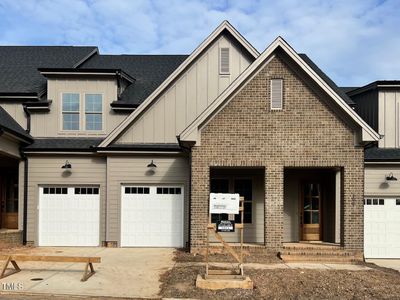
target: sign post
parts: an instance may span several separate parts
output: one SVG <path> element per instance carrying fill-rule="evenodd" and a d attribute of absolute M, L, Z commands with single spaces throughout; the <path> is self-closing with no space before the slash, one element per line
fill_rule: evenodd
<path fill-rule="evenodd" d="M 243 267 L 243 233 L 244 225 L 243 221 L 244 203 L 244 198 L 237 194 L 221 194 L 211 193 L 210 196 L 209 216 L 207 228 L 207 238 L 206 261 L 206 274 L 205 278 L 214 278 L 217 276 L 222 278 L 228 276 L 233 277 L 244 278 Z M 224 270 L 210 269 L 209 263 L 210 239 L 210 232 L 213 232 L 217 240 L 222 243 L 224 249 L 226 249 L 235 259 L 238 263 L 238 269 L 233 271 L 229 270 Z M 225 241 L 219 232 L 233 232 L 237 229 L 240 229 L 240 254 L 238 255 L 234 249 Z M 231 220 L 225 220 L 221 221 L 216 224 L 213 224 L 211 218 L 211 214 L 222 214 L 220 213 L 231 214 L 240 214 L 241 224 L 236 224 Z"/>

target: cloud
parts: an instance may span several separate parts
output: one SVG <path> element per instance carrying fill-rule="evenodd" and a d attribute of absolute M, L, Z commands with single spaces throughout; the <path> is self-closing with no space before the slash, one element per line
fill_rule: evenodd
<path fill-rule="evenodd" d="M 2 0 L 0 4 L 0 45 L 97 45 L 102 53 L 189 53 L 195 49 L 202 40 L 226 18 L 261 52 L 276 36 L 281 35 L 299 52 L 307 53 L 320 67 L 340 85 L 362 85 L 377 79 L 400 79 L 400 61 L 397 56 L 400 51 L 400 39 L 396 29 L 400 27 L 398 15 L 400 8 L 400 1 L 356 0 L 352 1 L 344 0 L 331 1 L 313 0 L 306 1 L 284 0 L 277 1 L 195 0 L 155 0 L 151 1 L 113 0 Z"/>

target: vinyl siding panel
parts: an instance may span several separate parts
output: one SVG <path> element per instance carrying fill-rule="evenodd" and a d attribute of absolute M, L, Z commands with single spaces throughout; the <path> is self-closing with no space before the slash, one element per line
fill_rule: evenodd
<path fill-rule="evenodd" d="M 145 156 L 139 157 L 115 156 L 109 156 L 107 159 L 107 178 L 108 182 L 107 195 L 107 202 L 108 210 L 107 219 L 108 229 L 107 236 L 109 241 L 117 241 L 120 245 L 120 220 L 121 198 L 121 184 L 146 184 L 153 185 L 178 184 L 184 186 L 185 198 L 184 197 L 185 205 L 185 241 L 186 243 L 188 234 L 189 196 L 189 166 L 188 159 L 184 157 L 149 157 Z M 157 166 L 155 173 L 150 172 L 147 165 L 152 159 Z"/>
<path fill-rule="evenodd" d="M 215 99 L 238 75 L 246 69 L 252 60 L 232 39 L 226 36 L 221 36 L 190 66 L 156 101 L 156 103 L 149 107 L 140 117 L 143 121 L 145 135 L 142 137 L 134 132 L 142 130 L 142 128 L 133 124 L 117 139 L 116 143 L 126 144 L 133 143 L 176 143 L 176 137 Z M 230 50 L 230 74 L 220 74 L 219 65 L 219 49 L 227 46 Z M 148 126 L 155 126 L 147 131 L 146 127 Z M 159 106 L 164 107 L 162 118 L 161 114 L 162 110 Z M 166 101 L 173 106 L 166 105 Z M 135 123 L 141 122 L 139 119 Z"/>
<path fill-rule="evenodd" d="M 366 165 L 365 170 L 365 196 L 383 196 L 400 197 L 400 181 L 389 181 L 389 182 L 385 180 L 386 176 L 391 173 L 400 180 L 400 166 L 396 165 Z"/>
<path fill-rule="evenodd" d="M 393 90 L 381 90 L 378 97 L 379 105 L 378 103 L 379 123 L 379 133 L 383 135 L 383 138 L 379 140 L 379 148 L 400 148 L 400 92 Z"/>
<path fill-rule="evenodd" d="M 27 230 L 27 241 L 34 241 L 36 245 L 38 241 L 38 221 L 39 187 L 45 185 L 59 185 L 68 186 L 91 185 L 96 185 L 100 186 L 100 241 L 105 241 L 105 223 L 106 171 L 106 159 L 98 157 L 88 157 L 70 156 L 44 157 L 30 157 L 28 163 L 29 168 L 28 187 L 28 207 Z M 64 173 L 61 167 L 68 159 L 72 166 L 72 170 L 70 175 Z"/>
<path fill-rule="evenodd" d="M 4 136 L 0 136 L 0 152 L 4 153 L 7 155 L 12 156 L 18 158 L 20 157 L 19 147 L 19 143 L 14 140 L 7 138 L 9 137 Z"/>
<path fill-rule="evenodd" d="M 35 137 L 54 137 L 77 136 L 88 136 L 92 137 L 101 136 L 105 136 L 109 133 L 120 123 L 127 117 L 128 113 L 114 113 L 109 104 L 117 99 L 117 86 L 115 78 L 89 78 L 85 77 L 77 78 L 67 78 L 62 77 L 58 78 L 48 78 L 48 99 L 52 101 L 49 112 L 32 113 L 31 118 L 31 134 Z M 62 113 L 61 101 L 62 93 L 81 93 L 80 99 L 81 105 L 83 109 L 84 95 L 86 93 L 102 94 L 103 98 L 103 130 L 98 132 L 92 132 L 83 130 L 83 125 L 81 122 L 81 131 L 62 131 L 62 126 L 61 111 Z"/>
<path fill-rule="evenodd" d="M 373 129 L 377 131 L 379 130 L 378 121 L 378 93 L 375 89 L 367 92 L 352 96 L 352 100 L 356 103 L 356 111 Z"/>
<path fill-rule="evenodd" d="M 0 102 L 0 105 L 22 128 L 26 129 L 27 125 L 27 119 L 21 103 L 17 103 L 13 102 L 14 103 L 4 102 Z"/>

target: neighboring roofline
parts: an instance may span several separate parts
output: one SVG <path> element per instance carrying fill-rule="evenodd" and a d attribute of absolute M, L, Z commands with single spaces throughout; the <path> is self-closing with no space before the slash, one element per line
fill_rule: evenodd
<path fill-rule="evenodd" d="M 99 51 L 97 46 L 92 46 L 95 47 L 91 52 L 82 59 L 75 64 L 74 63 L 73 68 L 77 68 L 87 61 L 88 60 L 93 56 L 96 54 L 99 54 Z"/>
<path fill-rule="evenodd" d="M 1 99 L 20 100 L 25 100 L 25 101 L 29 99 L 35 100 L 39 100 L 39 98 L 40 98 L 38 94 L 34 92 L 20 93 L 22 92 L 0 92 L 0 101 Z"/>
<path fill-rule="evenodd" d="M 116 101 L 111 102 L 110 107 L 114 110 L 131 110 L 131 111 L 136 109 L 139 105 L 140 104 L 124 102 L 118 100 L 114 100 Z"/>
<path fill-rule="evenodd" d="M 0 125 L 0 136 L 3 136 L 1 135 L 6 134 L 20 141 L 22 141 L 29 144 L 33 142 L 33 138 L 28 138 L 28 136 L 26 136 L 11 129 L 7 127 Z"/>
<path fill-rule="evenodd" d="M 49 75 L 96 75 L 103 76 L 107 75 L 112 76 L 120 76 L 125 79 L 131 83 L 135 82 L 136 79 L 131 76 L 122 70 L 120 69 L 107 69 L 85 68 L 81 68 L 77 69 L 73 68 L 38 68 L 39 72 L 43 75 L 47 77 Z"/>
<path fill-rule="evenodd" d="M 180 134 L 180 139 L 183 141 L 198 141 L 198 130 L 205 126 L 210 119 L 211 114 L 215 113 L 227 98 L 231 99 L 232 94 L 239 89 L 243 88 L 242 84 L 252 75 L 256 72 L 260 66 L 272 56 L 274 51 L 279 47 L 292 59 L 335 101 L 362 129 L 362 140 L 367 141 L 375 141 L 379 140 L 379 136 L 341 97 L 315 72 L 296 52 L 283 38 L 279 36 L 274 40 L 254 62 L 231 83 L 195 120 Z"/>
<path fill-rule="evenodd" d="M 360 87 L 346 93 L 350 96 L 350 97 L 367 91 L 379 88 L 400 88 L 400 80 L 379 80 L 370 83 L 364 86 Z"/>
<path fill-rule="evenodd" d="M 225 29 L 256 59 L 260 54 L 229 22 L 225 20 L 189 55 L 177 69 L 165 79 L 161 85 L 150 94 L 138 108 L 115 128 L 103 141 L 99 146 L 102 147 L 106 147 L 134 121 L 166 88 L 197 58 Z"/>
<path fill-rule="evenodd" d="M 366 160 L 365 159 L 364 164 L 377 165 L 384 165 L 389 164 L 387 165 L 394 164 L 400 164 L 400 159 L 396 160 L 390 160 L 386 159 L 384 160 Z"/>
<path fill-rule="evenodd" d="M 153 143 L 143 144 L 134 143 L 130 144 L 114 144 L 110 147 L 102 147 L 98 146 L 96 150 L 102 151 L 106 150 L 111 152 L 116 151 L 126 150 L 135 151 L 182 151 L 182 149 L 179 144 L 175 143 Z"/>

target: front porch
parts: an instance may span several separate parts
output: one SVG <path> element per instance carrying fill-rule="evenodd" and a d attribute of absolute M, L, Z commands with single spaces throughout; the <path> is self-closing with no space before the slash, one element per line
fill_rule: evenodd
<path fill-rule="evenodd" d="M 284 200 L 283 243 L 294 242 L 317 242 L 325 244 L 342 244 L 341 234 L 342 214 L 341 216 L 342 190 L 342 183 L 341 185 L 342 171 L 340 168 L 285 168 L 284 173 Z"/>
<path fill-rule="evenodd" d="M 0 154 L 0 245 L 15 246 L 21 245 L 23 241 L 22 230 L 19 229 L 18 215 L 19 209 L 19 195 L 20 191 L 19 186 L 19 160 L 3 154 Z"/>

